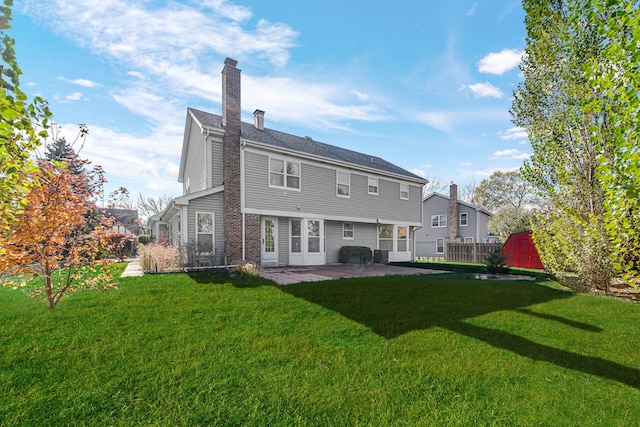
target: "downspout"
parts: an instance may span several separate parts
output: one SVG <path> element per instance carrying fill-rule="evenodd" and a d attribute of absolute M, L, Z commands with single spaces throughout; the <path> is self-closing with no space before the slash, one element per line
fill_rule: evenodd
<path fill-rule="evenodd" d="M 241 231 L 242 261 L 246 261 L 246 224 L 245 201 L 245 193 L 244 189 L 245 185 L 244 170 L 244 151 L 246 143 L 241 140 L 240 145 L 240 184 L 241 212 Z"/>

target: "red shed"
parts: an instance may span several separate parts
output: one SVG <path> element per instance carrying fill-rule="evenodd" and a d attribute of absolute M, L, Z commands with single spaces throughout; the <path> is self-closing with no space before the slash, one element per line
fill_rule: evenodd
<path fill-rule="evenodd" d="M 510 235 L 504 245 L 502 252 L 507 258 L 505 264 L 513 267 L 517 267 L 537 269 L 544 269 L 538 253 L 531 236 L 532 232 L 530 230 L 525 232 L 515 233 Z"/>

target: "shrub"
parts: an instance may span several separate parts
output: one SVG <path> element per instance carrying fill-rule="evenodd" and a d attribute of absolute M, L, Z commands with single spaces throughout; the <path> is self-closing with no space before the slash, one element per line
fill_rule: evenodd
<path fill-rule="evenodd" d="M 363 246 L 344 246 L 340 248 L 339 255 L 339 263 L 356 264 L 367 264 L 371 262 L 373 256 L 372 251 L 369 247 Z"/>
<path fill-rule="evenodd" d="M 259 272 L 259 265 L 248 261 L 239 261 L 231 263 L 234 265 L 232 274 L 237 277 L 257 277 Z"/>
<path fill-rule="evenodd" d="M 139 235 L 137 239 L 138 239 L 138 243 L 141 245 L 147 245 L 155 240 L 154 239 L 151 235 Z"/>
<path fill-rule="evenodd" d="M 109 235 L 109 238 L 111 247 L 112 255 L 116 257 L 121 261 L 131 256 L 133 248 L 133 242 L 130 235 L 114 233 Z"/>
<path fill-rule="evenodd" d="M 503 252 L 503 245 L 497 245 L 493 246 L 495 247 L 485 255 L 485 262 L 487 269 L 488 273 L 493 274 L 499 274 L 508 273 L 511 269 L 505 263 L 507 256 Z"/>
<path fill-rule="evenodd" d="M 144 271 L 155 272 L 161 272 L 178 268 L 181 266 L 181 259 L 179 249 L 166 243 L 158 242 L 154 241 L 146 245 L 141 245 L 139 249 L 139 257 L 141 266 Z"/>

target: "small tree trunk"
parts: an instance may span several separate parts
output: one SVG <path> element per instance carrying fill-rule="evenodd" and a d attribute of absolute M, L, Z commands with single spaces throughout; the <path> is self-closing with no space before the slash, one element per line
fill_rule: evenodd
<path fill-rule="evenodd" d="M 48 300 L 50 305 L 50 309 L 54 309 L 56 304 L 55 299 L 53 295 L 52 284 L 52 268 L 48 261 L 44 265 L 44 276 L 45 288 Z"/>

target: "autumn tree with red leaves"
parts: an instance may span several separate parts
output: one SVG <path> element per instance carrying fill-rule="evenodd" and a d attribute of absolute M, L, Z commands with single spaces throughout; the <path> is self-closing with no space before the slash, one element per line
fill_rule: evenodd
<path fill-rule="evenodd" d="M 0 271 L 6 271 L 12 275 L 25 274 L 43 278 L 43 286 L 36 288 L 33 294 L 37 297 L 46 297 L 52 309 L 66 293 L 82 289 L 107 289 L 116 286 L 106 264 L 105 255 L 110 252 L 109 225 L 102 218 L 96 226 L 95 214 L 96 210 L 95 202 L 96 190 L 102 184 L 96 175 L 75 173 L 66 163 L 41 160 L 38 168 L 23 177 L 37 184 L 27 195 L 27 203 L 10 232 L 0 235 L 0 247 L 6 251 L 0 258 Z"/>

